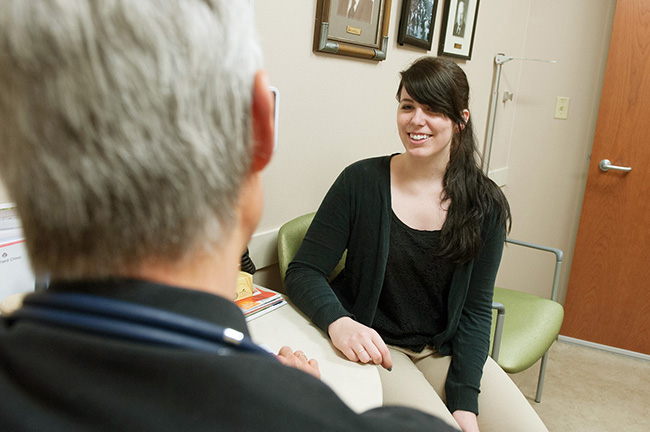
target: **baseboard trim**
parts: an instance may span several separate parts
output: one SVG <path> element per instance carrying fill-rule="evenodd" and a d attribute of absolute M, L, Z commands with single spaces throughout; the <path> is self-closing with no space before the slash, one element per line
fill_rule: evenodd
<path fill-rule="evenodd" d="M 577 345 L 609 352 L 646 361 L 650 362 L 650 355 L 635 352 L 627 350 L 609 346 L 587 341 L 566 336 L 559 335 L 558 340 L 561 342 Z"/>

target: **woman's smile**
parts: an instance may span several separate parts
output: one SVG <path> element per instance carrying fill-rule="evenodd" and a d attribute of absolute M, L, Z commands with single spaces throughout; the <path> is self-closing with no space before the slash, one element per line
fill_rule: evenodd
<path fill-rule="evenodd" d="M 429 138 L 430 136 L 431 135 L 423 134 L 409 133 L 409 137 L 410 137 L 412 141 L 423 141 Z"/>

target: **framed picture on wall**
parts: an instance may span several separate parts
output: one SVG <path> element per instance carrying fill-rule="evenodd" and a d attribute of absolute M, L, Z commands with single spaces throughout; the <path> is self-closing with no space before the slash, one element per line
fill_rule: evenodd
<path fill-rule="evenodd" d="M 388 45 L 388 32 L 391 0 L 317 0 L 316 21 L 313 50 L 317 52 L 321 52 L 370 59 L 380 61 L 385 59 Z"/>
<path fill-rule="evenodd" d="M 438 55 L 442 55 L 460 58 L 469 60 L 471 57 L 474 40 L 479 4 L 479 0 L 446 0 L 443 10 L 443 17 L 441 29 L 441 35 L 439 44 Z"/>
<path fill-rule="evenodd" d="M 407 44 L 416 46 L 427 50 L 431 49 L 433 34 L 433 30 L 437 8 L 437 0 L 403 0 L 397 41 L 399 45 Z"/>

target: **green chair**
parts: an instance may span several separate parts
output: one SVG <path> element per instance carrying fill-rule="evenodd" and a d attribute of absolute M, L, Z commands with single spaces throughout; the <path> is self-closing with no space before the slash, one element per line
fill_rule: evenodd
<path fill-rule="evenodd" d="M 278 244 L 278 257 L 279 269 L 282 283 L 284 284 L 285 276 L 288 266 L 296 254 L 309 227 L 316 212 L 312 212 L 298 217 L 286 223 L 279 229 L 277 242 Z M 346 253 L 345 251 L 340 261 L 327 279 L 331 280 L 344 268 Z"/>
<path fill-rule="evenodd" d="M 540 402 L 546 365 L 548 357 L 548 350 L 559 334 L 564 312 L 562 306 L 555 301 L 557 294 L 562 257 L 562 251 L 507 238 L 506 243 L 556 253 L 556 263 L 551 300 L 509 289 L 495 287 L 493 306 L 496 316 L 492 324 L 492 341 L 491 356 L 507 373 L 515 373 L 523 371 L 542 359 L 535 401 Z M 280 229 L 278 235 L 278 254 L 280 275 L 283 283 L 288 265 L 296 254 L 314 216 L 314 212 L 298 217 L 284 224 Z M 345 265 L 345 253 L 329 278 L 332 279 Z"/>
<path fill-rule="evenodd" d="M 561 250 L 512 239 L 506 239 L 506 243 L 542 251 L 553 253 L 556 259 L 551 298 L 547 299 L 516 290 L 495 287 L 493 301 L 496 317 L 493 321 L 492 332 L 494 341 L 491 356 L 506 372 L 514 374 L 527 369 L 541 359 L 540 369 L 535 400 L 538 404 L 541 400 L 545 370 L 548 359 L 548 350 L 557 338 L 563 321 L 564 313 L 563 307 L 556 301 L 563 254 Z"/>

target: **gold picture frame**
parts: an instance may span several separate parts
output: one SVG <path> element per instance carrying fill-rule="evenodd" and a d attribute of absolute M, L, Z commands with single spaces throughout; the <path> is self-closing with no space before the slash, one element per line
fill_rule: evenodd
<path fill-rule="evenodd" d="M 391 0 L 317 0 L 313 51 L 375 60 L 380 61 L 385 59 L 388 46 L 388 34 Z"/>

